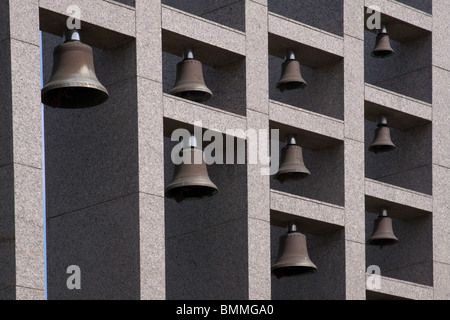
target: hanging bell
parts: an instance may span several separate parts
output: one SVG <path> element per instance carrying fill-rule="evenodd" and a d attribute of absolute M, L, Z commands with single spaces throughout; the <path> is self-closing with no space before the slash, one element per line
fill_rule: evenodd
<path fill-rule="evenodd" d="M 394 55 L 395 53 L 390 44 L 390 39 L 385 26 L 383 26 L 383 28 L 377 32 L 376 40 L 376 44 L 374 48 L 371 53 L 371 56 L 375 58 L 386 58 Z"/>
<path fill-rule="evenodd" d="M 192 136 L 189 145 L 189 147 L 182 150 L 182 162 L 176 166 L 173 180 L 167 187 L 165 192 L 167 197 L 175 199 L 178 203 L 184 200 L 193 200 L 211 197 L 218 193 L 218 188 L 209 178 L 206 164 L 204 160 L 204 155 L 203 151 L 197 148 L 197 144 L 194 136 Z"/>
<path fill-rule="evenodd" d="M 301 147 L 296 145 L 296 140 L 294 136 L 291 136 L 288 140 L 287 145 L 282 149 L 281 153 L 280 166 L 276 175 L 275 174 L 275 178 L 283 184 L 288 181 L 296 181 L 304 178 L 310 175 L 310 171 L 306 167 L 303 160 L 302 149 Z"/>
<path fill-rule="evenodd" d="M 63 44 L 56 47 L 53 54 L 54 60 L 52 75 L 49 81 L 41 91 L 42 103 L 55 108 L 86 108 L 95 106 L 103 103 L 108 100 L 109 95 L 107 90 L 98 80 L 94 70 L 93 51 L 91 47 L 81 42 L 78 30 L 75 29 L 66 31 Z"/>
<path fill-rule="evenodd" d="M 276 85 L 276 88 L 282 92 L 286 91 L 290 91 L 305 88 L 307 85 L 306 81 L 302 78 L 300 70 L 300 64 L 296 59 L 295 61 L 295 56 L 294 51 L 288 51 L 284 62 L 282 65 L 282 71 L 280 79 Z"/>
<path fill-rule="evenodd" d="M 291 223 L 287 233 L 280 238 L 279 251 L 279 255 L 276 263 L 272 266 L 271 271 L 277 278 L 297 276 L 304 274 L 313 273 L 317 271 L 316 265 L 310 260 L 307 249 L 306 236 L 298 231 L 296 225 Z"/>
<path fill-rule="evenodd" d="M 189 49 L 185 55 L 185 59 L 177 64 L 177 71 L 176 82 L 173 88 L 170 92 L 170 94 L 195 102 L 205 102 L 212 97 L 212 92 L 206 85 L 204 80 L 201 61 L 194 60 L 193 51 Z"/>
<path fill-rule="evenodd" d="M 372 236 L 368 239 L 367 244 L 372 245 L 377 245 L 381 247 L 387 245 L 392 245 L 398 243 L 398 238 L 394 235 L 393 230 L 392 223 L 392 219 L 387 216 L 387 210 L 383 208 L 380 214 L 374 223 L 374 227 Z"/>
<path fill-rule="evenodd" d="M 369 151 L 374 152 L 375 154 L 387 152 L 392 151 L 396 149 L 396 147 L 393 143 L 390 137 L 390 130 L 387 126 L 387 120 L 385 116 L 380 116 L 377 126 L 378 127 L 375 132 L 375 136 L 372 144 L 369 148 Z"/>

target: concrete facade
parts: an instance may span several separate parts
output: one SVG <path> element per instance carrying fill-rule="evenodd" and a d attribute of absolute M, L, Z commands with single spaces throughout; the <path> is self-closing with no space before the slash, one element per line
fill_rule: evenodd
<path fill-rule="evenodd" d="M 450 89 L 450 46 L 448 34 L 450 15 L 447 0 L 282 0 L 60 0 L 5 0 L 0 5 L 0 299 L 125 299 L 162 300 L 166 299 L 337 300 L 396 299 L 450 300 Z M 210 129 L 249 147 L 251 143 L 243 131 L 279 129 L 280 150 L 285 145 L 285 134 L 295 134 L 311 176 L 302 181 L 281 184 L 272 176 L 260 174 L 267 164 L 250 162 L 253 150 L 247 147 L 246 163 L 208 165 L 209 176 L 220 190 L 213 198 L 179 203 L 165 197 L 164 191 L 174 175 L 171 134 L 177 128 L 192 129 L 200 120 L 203 130 Z M 54 47 L 61 43 L 71 4 L 81 8 L 82 41 L 94 48 L 96 75 L 110 93 L 108 102 L 90 109 L 67 110 L 41 107 L 41 72 L 45 84 L 51 75 Z M 306 235 L 310 259 L 319 267 L 316 273 L 296 278 L 277 279 L 269 272 L 277 257 L 280 239 L 290 221 L 296 222 L 300 231 Z M 170 95 L 183 49 L 193 48 L 196 59 L 202 62 L 205 81 L 215 96 L 203 104 Z M 388 59 L 370 58 L 376 34 L 366 26 L 367 7 L 374 5 L 380 7 L 382 23 L 386 23 L 396 55 Z M 286 49 L 294 49 L 308 87 L 302 90 L 282 93 L 275 89 Z M 373 230 L 373 222 L 382 207 L 388 208 L 399 244 L 382 248 L 365 245 Z M 396 150 L 385 154 L 369 153 L 378 114 L 386 114 Z M 67 289 L 68 266 L 77 265 L 81 272 L 81 289 Z M 381 270 L 380 286 L 373 286 L 373 265 Z"/>

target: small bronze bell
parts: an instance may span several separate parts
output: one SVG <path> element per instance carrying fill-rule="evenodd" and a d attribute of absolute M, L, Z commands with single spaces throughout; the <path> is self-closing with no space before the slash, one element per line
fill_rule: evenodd
<path fill-rule="evenodd" d="M 374 229 L 372 236 L 368 239 L 367 244 L 372 245 L 377 245 L 381 247 L 383 246 L 396 244 L 400 240 L 393 234 L 392 219 L 387 216 L 387 210 L 383 208 L 378 217 L 374 223 Z"/>
<path fill-rule="evenodd" d="M 197 148 L 195 137 L 192 137 L 188 148 L 183 149 L 182 163 L 176 166 L 173 180 L 167 187 L 165 192 L 167 197 L 175 199 L 178 203 L 184 200 L 193 200 L 211 197 L 218 193 L 218 187 L 209 179 L 203 151 Z M 196 160 L 200 160 L 200 163 L 196 163 Z"/>
<path fill-rule="evenodd" d="M 387 152 L 392 151 L 396 149 L 396 147 L 393 143 L 390 137 L 390 130 L 387 126 L 387 120 L 385 116 L 380 116 L 377 125 L 378 127 L 375 132 L 375 137 L 372 143 L 368 150 L 375 153 L 375 154 Z"/>
<path fill-rule="evenodd" d="M 288 140 L 287 145 L 282 149 L 281 154 L 280 166 L 275 178 L 282 183 L 289 181 L 296 181 L 308 177 L 311 173 L 306 167 L 303 160 L 302 149 L 301 147 L 296 145 L 296 141 L 295 137 L 291 136 Z"/>
<path fill-rule="evenodd" d="M 81 42 L 78 30 L 66 30 L 64 43 L 58 46 L 54 50 L 54 61 L 52 74 L 50 80 L 41 91 L 42 103 L 55 108 L 86 108 L 95 106 L 104 103 L 109 97 L 108 91 L 98 80 L 94 70 L 93 51 L 91 47 Z"/>
<path fill-rule="evenodd" d="M 297 228 L 295 224 L 291 223 L 288 230 L 287 234 L 286 234 L 280 238 L 279 251 L 279 255 L 276 263 L 272 266 L 271 271 L 277 278 L 297 276 L 304 274 L 317 272 L 317 266 L 310 260 L 307 249 L 306 239 L 305 235 L 297 231 Z"/>
<path fill-rule="evenodd" d="M 285 62 L 282 65 L 282 71 L 280 79 L 275 87 L 282 92 L 286 91 L 290 91 L 305 88 L 307 85 L 306 81 L 302 78 L 300 70 L 300 63 L 295 60 L 295 55 L 293 51 L 289 51 L 286 56 Z"/>
<path fill-rule="evenodd" d="M 383 28 L 377 32 L 376 40 L 376 44 L 374 48 L 371 53 L 371 56 L 375 58 L 385 58 L 393 56 L 395 53 L 390 44 L 390 39 L 385 26 L 383 26 Z"/>
<path fill-rule="evenodd" d="M 213 94 L 210 89 L 206 86 L 203 75 L 202 65 L 200 61 L 194 59 L 192 50 L 187 50 L 184 60 L 177 64 L 177 71 L 176 82 L 173 88 L 170 92 L 170 94 L 195 102 L 205 102 L 211 98 Z"/>

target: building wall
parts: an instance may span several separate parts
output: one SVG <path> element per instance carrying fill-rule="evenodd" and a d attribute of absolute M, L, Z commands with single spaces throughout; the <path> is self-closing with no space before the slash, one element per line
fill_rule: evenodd
<path fill-rule="evenodd" d="M 144 0 L 62 0 L 6 0 L 0 4 L 0 200 L 0 299 L 131 299 L 154 300 L 191 299 L 296 300 L 301 299 L 355 300 L 374 299 L 450 299 L 450 190 L 449 79 L 448 7 L 446 0 L 422 1 L 367 0 L 297 1 L 257 0 L 220 1 Z M 59 44 L 69 14 L 66 9 L 75 3 L 81 10 L 82 41 L 94 48 L 96 74 L 111 96 L 106 103 L 90 109 L 66 110 L 40 106 L 41 71 L 44 85 L 52 73 L 54 47 Z M 178 203 L 165 197 L 164 188 L 172 181 L 174 170 L 171 135 L 174 129 L 198 127 L 200 120 L 203 131 L 208 129 L 247 146 L 244 163 L 208 165 L 208 174 L 220 191 L 213 198 Z M 253 161 L 252 141 L 244 130 L 279 130 L 279 152 L 285 144 L 286 134 L 295 134 L 311 176 L 301 181 L 282 184 L 272 177 L 260 173 L 269 165 Z M 278 279 L 270 274 L 279 253 L 279 240 L 291 221 L 306 235 L 309 255 L 319 270 L 298 278 Z M 194 49 L 195 58 L 202 62 L 205 81 L 214 97 L 205 103 L 195 103 L 169 94 L 175 82 L 176 66 L 186 48 Z M 374 59 L 369 55 L 375 43 L 375 32 L 366 28 L 367 8 L 372 5 L 380 7 L 382 23 L 386 23 L 396 55 L 388 59 Z M 308 87 L 299 91 L 281 92 L 275 89 L 287 49 L 294 49 Z M 381 248 L 366 245 L 380 208 L 388 209 L 399 244 Z M 388 154 L 369 153 L 378 114 L 386 114 L 396 149 Z M 77 265 L 81 272 L 81 289 L 69 290 L 67 267 Z M 381 270 L 380 286 L 373 287 L 373 266 Z"/>

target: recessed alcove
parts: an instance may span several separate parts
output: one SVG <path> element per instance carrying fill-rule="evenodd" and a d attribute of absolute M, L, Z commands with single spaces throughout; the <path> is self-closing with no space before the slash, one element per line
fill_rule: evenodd
<path fill-rule="evenodd" d="M 280 238 L 287 233 L 287 226 L 279 222 L 284 220 L 296 223 L 297 230 L 306 236 L 307 251 L 310 259 L 317 268 L 317 272 L 291 277 L 278 278 L 272 274 L 271 283 L 271 295 L 273 300 L 338 300 L 345 299 L 345 253 L 344 228 L 319 221 L 293 216 L 288 217 L 284 214 L 277 212 L 271 211 L 271 225 L 270 229 L 271 239 L 271 266 L 276 262 L 281 252 L 280 243 Z M 280 221 L 279 215 L 285 216 Z"/>
<path fill-rule="evenodd" d="M 220 191 L 212 197 L 198 200 L 186 200 L 179 203 L 172 199 L 165 197 L 166 287 L 167 299 L 248 299 L 248 284 L 247 193 L 247 164 L 222 164 L 214 163 L 207 166 L 208 176 Z M 172 150 L 180 142 L 171 140 L 171 134 L 174 128 L 183 128 L 194 134 L 192 124 L 182 123 L 166 118 L 164 122 L 165 127 L 164 150 L 164 172 L 165 186 L 167 187 L 174 177 L 175 166 L 171 158 Z M 225 135 L 222 141 L 227 141 Z M 204 142 L 203 149 L 208 144 Z"/>
<path fill-rule="evenodd" d="M 162 4 L 175 8 L 200 17 L 206 19 L 222 24 L 228 27 L 236 29 L 240 31 L 245 31 L 245 0 L 198 0 L 194 1 L 176 0 L 162 0 Z"/>
<path fill-rule="evenodd" d="M 370 30 L 365 25 L 364 38 L 364 62 L 365 82 L 427 103 L 432 103 L 432 52 L 431 48 L 432 38 L 431 32 L 416 26 L 381 13 L 381 23 L 386 26 L 390 41 L 391 47 L 395 51 L 395 55 L 387 58 L 381 59 L 374 58 L 370 55 L 376 44 L 376 30 L 372 29 Z"/>
<path fill-rule="evenodd" d="M 227 112 L 231 112 L 240 115 L 246 115 L 246 90 L 245 77 L 246 73 L 245 64 L 245 58 L 238 54 L 168 31 L 163 31 L 163 52 L 162 56 L 163 76 L 163 91 L 169 94 L 176 82 L 177 68 L 177 64 L 183 60 L 183 53 L 185 49 L 193 49 L 194 58 L 202 63 L 202 69 L 205 84 L 211 90 L 213 95 L 211 99 L 201 103 Z"/>
<path fill-rule="evenodd" d="M 268 7 L 270 12 L 274 13 L 305 24 L 339 36 L 343 36 L 343 0 L 338 0 L 331 1 L 327 0 L 305 0 L 301 1 L 295 0 L 268 0 Z"/>

